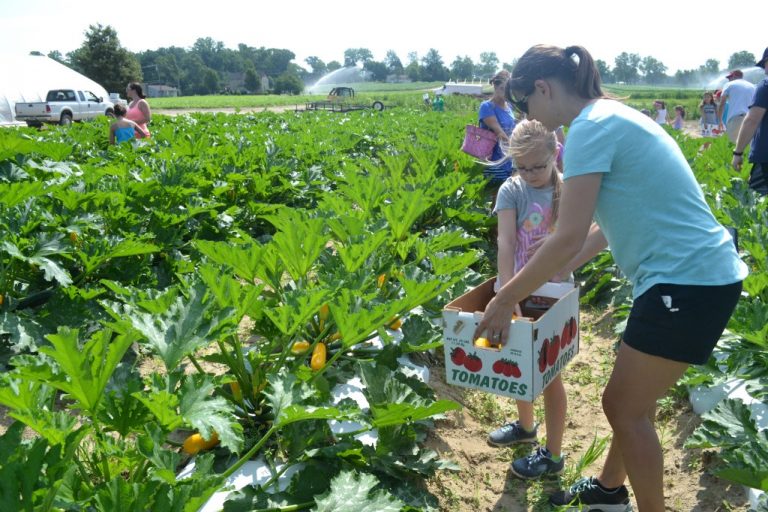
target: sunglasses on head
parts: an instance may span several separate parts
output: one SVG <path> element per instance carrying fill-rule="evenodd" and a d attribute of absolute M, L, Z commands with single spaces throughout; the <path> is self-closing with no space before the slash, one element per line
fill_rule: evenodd
<path fill-rule="evenodd" d="M 524 95 L 522 98 L 518 99 L 510 93 L 507 97 L 507 99 L 512 106 L 522 114 L 528 114 L 528 100 L 530 95 Z"/>
<path fill-rule="evenodd" d="M 516 97 L 512 91 L 513 90 L 512 81 L 507 82 L 506 98 L 509 103 L 519 112 L 523 114 L 528 114 L 528 100 L 531 94 L 531 93 L 526 94 L 520 98 Z"/>

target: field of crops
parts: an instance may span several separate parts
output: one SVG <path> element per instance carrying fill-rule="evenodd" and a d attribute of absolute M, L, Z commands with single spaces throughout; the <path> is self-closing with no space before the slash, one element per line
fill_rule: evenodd
<path fill-rule="evenodd" d="M 232 115 L 199 114 L 153 119 L 153 142 L 139 147 L 106 145 L 107 121 L 39 132 L 28 129 L 0 130 L 0 401 L 10 422 L 0 441 L 0 501 L 8 510 L 195 511 L 245 462 L 258 458 L 271 472 L 268 481 L 232 494 L 224 510 L 438 510 L 437 499 L 423 487 L 423 480 L 454 465 L 422 445 L 434 419 L 460 406 L 453 401 L 437 399 L 432 389 L 403 369 L 403 359 L 441 347 L 440 311 L 444 304 L 493 273 L 487 241 L 490 224 L 483 201 L 481 169 L 457 149 L 474 111 L 437 113 L 402 107 L 379 112 Z M 743 256 L 752 270 L 717 362 L 686 374 L 686 384 L 715 383 L 736 375 L 749 380 L 751 395 L 765 402 L 768 391 L 768 240 L 766 207 L 727 166 L 730 156 L 726 140 L 704 141 L 677 136 L 722 224 L 738 227 Z M 692 446 L 721 446 L 720 476 L 756 488 L 768 489 L 768 442 L 765 431 L 758 432 L 746 406 L 730 400 L 717 407 L 690 440 Z M 626 313 L 627 287 L 607 252 L 580 272 L 584 304 L 613 304 L 619 318 Z M 338 389 L 357 383 L 365 400 L 339 399 Z M 175 478 L 190 456 L 195 455 L 195 472 L 186 479 Z"/>

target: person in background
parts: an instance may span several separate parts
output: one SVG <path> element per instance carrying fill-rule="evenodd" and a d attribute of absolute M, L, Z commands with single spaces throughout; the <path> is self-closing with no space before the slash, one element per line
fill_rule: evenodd
<path fill-rule="evenodd" d="M 427 92 L 425 92 L 422 97 L 423 98 L 423 102 L 425 105 L 425 106 L 429 107 L 431 106 L 431 102 L 429 93 Z"/>
<path fill-rule="evenodd" d="M 556 165 L 558 154 L 558 142 L 555 133 L 537 121 L 523 121 L 519 122 L 512 133 L 507 154 L 516 161 L 517 174 L 506 180 L 500 188 L 494 212 L 498 215 L 498 273 L 497 286 L 505 285 L 530 259 L 529 248 L 553 230 L 557 219 L 561 185 L 561 176 Z M 517 459 L 511 464 L 511 472 L 522 479 L 532 479 L 561 473 L 565 464 L 561 452 L 567 405 L 566 392 L 561 378 L 558 374 L 544 390 L 544 399 L 546 430 L 546 445 L 538 448 L 531 455 Z M 511 423 L 507 423 L 489 434 L 488 443 L 496 446 L 510 446 L 518 443 L 537 443 L 537 427 L 535 423 L 533 402 L 516 401 L 519 419 Z M 517 316 L 523 316 L 519 306 L 514 309 Z"/>
<path fill-rule="evenodd" d="M 649 117 L 652 117 L 649 109 L 643 108 L 645 109 L 641 109 L 641 113 Z"/>
<path fill-rule="evenodd" d="M 437 111 L 441 112 L 444 111 L 444 100 L 442 95 L 436 95 L 434 100 L 432 104 L 432 107 L 433 111 Z"/>
<path fill-rule="evenodd" d="M 722 89 L 717 89 L 714 94 L 715 101 L 718 106 L 718 112 L 717 116 L 718 120 L 718 128 L 715 133 L 719 134 L 725 131 L 720 129 L 720 125 L 724 125 L 727 118 L 728 110 L 728 104 L 722 100 Z M 722 109 L 722 115 L 721 113 L 720 104 L 724 105 Z"/>
<path fill-rule="evenodd" d="M 718 118 L 722 118 L 726 101 L 728 104 L 728 110 L 725 118 L 725 124 L 718 126 L 720 130 L 724 129 L 730 141 L 735 143 L 738 136 L 740 127 L 749 108 L 750 103 L 754 94 L 755 86 L 749 82 L 743 79 L 743 74 L 741 70 L 733 70 L 725 77 L 730 81 L 723 86 L 720 102 L 718 109 Z"/>
<path fill-rule="evenodd" d="M 667 110 L 665 102 L 661 100 L 656 100 L 653 105 L 655 112 L 655 120 L 658 124 L 663 125 L 668 124 L 667 115 Z"/>
<path fill-rule="evenodd" d="M 757 85 L 754 96 L 740 129 L 733 154 L 732 165 L 737 171 L 741 169 L 743 162 L 743 152 L 751 139 L 751 149 L 749 155 L 749 160 L 752 164 L 749 181 L 749 186 L 758 193 L 762 195 L 768 195 L 768 116 L 765 112 L 768 108 L 768 78 L 765 78 Z M 754 65 L 763 68 L 768 76 L 768 48 L 765 48 L 762 59 Z"/>
<path fill-rule="evenodd" d="M 493 96 L 488 100 L 481 103 L 478 114 L 480 127 L 494 132 L 498 138 L 490 159 L 491 164 L 484 170 L 484 174 L 489 181 L 486 189 L 491 197 L 492 205 L 495 201 L 496 193 L 505 180 L 514 173 L 513 161 L 507 158 L 503 149 L 509 142 L 509 137 L 516 124 L 516 120 L 511 106 L 505 99 L 505 87 L 510 75 L 508 71 L 502 70 L 489 80 L 494 89 Z"/>
<path fill-rule="evenodd" d="M 719 123 L 717 116 L 717 105 L 715 101 L 713 93 L 709 92 L 705 92 L 699 105 L 699 110 L 701 117 L 700 123 L 702 136 L 710 137 L 714 134 L 713 130 L 718 128 Z"/>
<path fill-rule="evenodd" d="M 110 125 L 109 136 L 109 142 L 113 145 L 128 141 L 134 141 L 136 138 L 136 134 L 142 134 L 146 137 L 147 135 L 141 127 L 134 122 L 125 118 L 127 111 L 125 105 L 121 103 L 116 103 L 114 109 L 115 121 Z"/>
<path fill-rule="evenodd" d="M 151 111 L 142 89 L 141 85 L 135 82 L 130 82 L 126 89 L 126 93 L 129 103 L 125 118 L 136 123 L 142 130 L 142 132 L 136 131 L 136 138 L 150 138 L 150 132 L 147 125 L 151 122 Z"/>
<path fill-rule="evenodd" d="M 473 336 L 486 336 L 491 343 L 507 343 L 510 332 L 510 319 L 518 303 L 566 267 L 576 268 L 609 246 L 616 264 L 633 285 L 633 303 L 612 372 L 602 396 L 603 408 L 614 435 L 600 476 L 580 479 L 570 489 L 550 495 L 550 504 L 616 512 L 630 510 L 628 490 L 623 484 L 628 476 L 641 512 L 665 512 L 663 452 L 653 424 L 656 402 L 676 383 L 690 365 L 707 362 L 738 301 L 748 268 L 739 258 L 732 237 L 713 215 L 682 151 L 666 131 L 638 111 L 603 95 L 597 66 L 588 51 L 580 46 L 558 47 L 540 44 L 527 50 L 517 62 L 507 87 L 507 100 L 530 119 L 539 121 L 551 130 L 565 124 L 569 129 L 557 226 L 522 269 L 513 276 L 489 302 Z M 599 229 L 593 229 L 593 217 Z"/>
<path fill-rule="evenodd" d="M 675 116 L 672 122 L 672 125 L 675 130 L 682 130 L 684 125 L 685 111 L 683 105 L 678 105 L 674 107 Z"/>

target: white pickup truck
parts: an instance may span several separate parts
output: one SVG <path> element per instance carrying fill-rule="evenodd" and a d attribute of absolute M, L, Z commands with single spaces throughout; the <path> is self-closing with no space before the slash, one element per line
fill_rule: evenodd
<path fill-rule="evenodd" d="M 89 91 L 69 89 L 56 89 L 48 91 L 45 102 L 37 102 L 15 103 L 15 117 L 17 121 L 25 122 L 30 126 L 40 126 L 44 123 L 56 123 L 62 125 L 68 125 L 75 121 L 89 120 L 102 115 L 112 116 L 114 104 L 99 97 Z"/>

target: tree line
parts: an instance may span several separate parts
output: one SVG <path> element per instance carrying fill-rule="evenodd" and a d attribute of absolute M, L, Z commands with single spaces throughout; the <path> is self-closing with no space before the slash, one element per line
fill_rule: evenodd
<path fill-rule="evenodd" d="M 495 52 L 481 52 L 478 63 L 468 56 L 458 56 L 447 65 L 438 51 L 432 47 L 423 56 L 409 51 L 405 65 L 394 50 L 387 51 L 383 61 L 375 60 L 371 51 L 365 48 L 350 48 L 345 50 L 341 61 L 333 60 L 327 63 L 316 56 L 305 58 L 306 68 L 293 62 L 295 54 L 287 49 L 253 47 L 240 43 L 236 49 L 226 48 L 223 43 L 208 37 L 197 39 L 191 48 L 171 47 L 134 53 L 121 46 L 117 33 L 112 27 L 98 24 L 89 26 L 81 47 L 65 55 L 53 50 L 48 55 L 103 85 L 109 91 L 122 91 L 128 82 L 135 81 L 173 86 L 183 95 L 195 95 L 225 93 L 284 93 L 297 94 L 329 72 L 348 66 L 361 66 L 372 81 L 402 80 L 436 82 L 450 80 L 486 80 L 502 68 L 511 70 L 516 62 L 502 63 Z M 643 57 L 636 53 L 621 52 L 615 59 L 612 67 L 604 61 L 597 59 L 596 64 L 605 83 L 687 86 L 705 81 L 720 72 L 720 62 L 710 58 L 697 69 L 679 70 L 673 75 L 667 75 L 667 66 L 652 56 Z M 753 66 L 756 59 L 752 53 L 742 50 L 729 56 L 727 69 Z M 231 83 L 239 84 L 232 89 Z"/>

